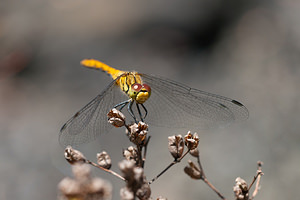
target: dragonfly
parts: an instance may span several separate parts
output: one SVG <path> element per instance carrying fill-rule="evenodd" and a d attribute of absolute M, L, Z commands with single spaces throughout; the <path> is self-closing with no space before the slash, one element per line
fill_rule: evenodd
<path fill-rule="evenodd" d="M 102 62 L 92 59 L 85 59 L 80 62 L 84 67 L 102 70 L 112 77 L 113 81 L 97 96 L 86 105 L 64 124 L 60 131 L 59 137 L 59 141 L 62 146 L 72 145 L 75 146 L 93 141 L 103 133 L 108 132 L 113 126 L 108 123 L 107 114 L 112 108 L 117 108 L 121 111 L 125 106 L 129 114 L 135 122 L 139 121 L 147 121 L 147 123 L 162 127 L 183 128 L 194 128 L 205 129 L 217 126 L 221 126 L 229 124 L 235 121 L 241 121 L 248 118 L 248 110 L 243 104 L 236 100 L 192 88 L 178 82 L 154 75 L 140 73 L 133 71 L 124 71 L 113 68 Z"/>

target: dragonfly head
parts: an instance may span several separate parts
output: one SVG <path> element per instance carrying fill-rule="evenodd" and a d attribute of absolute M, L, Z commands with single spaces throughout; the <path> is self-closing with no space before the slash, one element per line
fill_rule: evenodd
<path fill-rule="evenodd" d="M 151 89 L 149 85 L 146 84 L 142 84 L 136 83 L 132 85 L 128 93 L 130 98 L 134 99 L 137 103 L 142 104 L 150 97 L 151 93 Z"/>

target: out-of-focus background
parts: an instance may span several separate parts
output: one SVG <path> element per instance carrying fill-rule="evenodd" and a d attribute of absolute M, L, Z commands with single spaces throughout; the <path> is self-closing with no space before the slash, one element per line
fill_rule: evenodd
<path fill-rule="evenodd" d="M 226 128 L 203 131 L 193 130 L 199 132 L 202 163 L 208 178 L 228 199 L 233 199 L 232 187 L 236 177 L 240 176 L 250 183 L 256 171 L 256 162 L 260 160 L 264 161 L 262 184 L 257 199 L 295 199 L 298 195 L 300 175 L 300 147 L 299 120 L 300 102 L 299 98 L 300 74 L 299 64 L 300 60 L 300 5 L 298 1 L 292 0 L 279 1 L 274 0 L 246 1 L 237 0 L 165 1 L 112 1 L 54 0 L 50 1 L 28 0 L 24 1 L 2 0 L 0 6 L 0 193 L 0 199 L 55 199 L 57 195 L 57 185 L 62 178 L 71 175 L 69 166 L 63 158 L 63 148 L 58 145 L 58 135 L 60 127 L 77 111 L 103 90 L 111 81 L 109 77 L 100 71 L 93 71 L 80 66 L 80 61 L 85 58 L 95 58 L 121 69 L 155 74 L 184 83 L 192 87 L 236 99 L 244 103 L 249 110 L 250 116 L 247 121 L 232 125 Z M 203 182 L 192 180 L 184 174 L 183 169 L 189 158 L 185 158 L 182 162 L 172 168 L 152 185 L 152 195 L 154 199 L 161 195 L 171 199 L 218 199 L 217 195 L 206 186 Z M 145 173 L 149 180 L 160 172 L 172 159 L 167 150 L 167 135 L 185 133 L 177 130 L 150 127 L 151 141 L 149 147 Z M 100 138 L 102 145 L 95 143 L 84 145 L 80 148 L 88 158 L 95 160 L 93 155 L 104 149 L 112 156 L 114 170 L 118 171 L 118 163 L 121 159 L 121 151 L 129 145 L 122 129 L 117 129 Z M 119 199 L 119 190 L 122 185 L 121 181 L 98 170 L 94 170 L 93 175 L 109 180 L 114 188 L 113 199 Z"/>

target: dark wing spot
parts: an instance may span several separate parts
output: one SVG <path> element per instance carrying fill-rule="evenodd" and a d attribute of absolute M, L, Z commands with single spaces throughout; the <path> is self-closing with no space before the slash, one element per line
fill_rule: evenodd
<path fill-rule="evenodd" d="M 245 106 L 243 104 L 235 100 L 232 100 L 231 102 L 237 105 L 243 107 L 241 106 Z"/>
<path fill-rule="evenodd" d="M 66 124 L 64 124 L 60 130 L 61 133 L 66 127 Z"/>
<path fill-rule="evenodd" d="M 223 108 L 227 109 L 229 108 L 225 105 L 221 103 L 218 104 Z"/>
<path fill-rule="evenodd" d="M 75 112 L 74 118 L 76 118 L 79 114 L 79 112 L 77 112 L 76 114 Z"/>

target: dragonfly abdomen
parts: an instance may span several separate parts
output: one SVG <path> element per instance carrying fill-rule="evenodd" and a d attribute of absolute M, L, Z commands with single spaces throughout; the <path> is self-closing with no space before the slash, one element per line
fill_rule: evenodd
<path fill-rule="evenodd" d="M 81 64 L 86 67 L 97 69 L 101 69 L 102 70 L 111 76 L 114 80 L 118 78 L 121 75 L 127 72 L 123 71 L 122 71 L 109 66 L 104 63 L 101 62 L 97 60 L 91 59 L 85 59 L 81 61 Z"/>

